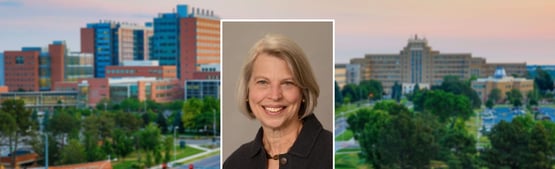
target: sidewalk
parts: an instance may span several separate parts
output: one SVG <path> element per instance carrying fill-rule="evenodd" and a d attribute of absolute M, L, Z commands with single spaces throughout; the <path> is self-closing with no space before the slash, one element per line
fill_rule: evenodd
<path fill-rule="evenodd" d="M 202 156 L 213 152 L 221 150 L 219 149 L 221 148 L 211 149 L 206 148 L 196 145 L 188 145 L 188 146 L 203 150 L 205 152 L 200 153 L 190 156 L 184 158 L 169 162 L 168 166 L 173 166 L 169 164 L 171 164 L 180 163 L 186 161 Z M 149 168 L 151 169 L 161 169 L 162 167 L 162 165 L 157 165 L 155 166 Z M 201 160 L 200 158 L 199 160 Z"/>

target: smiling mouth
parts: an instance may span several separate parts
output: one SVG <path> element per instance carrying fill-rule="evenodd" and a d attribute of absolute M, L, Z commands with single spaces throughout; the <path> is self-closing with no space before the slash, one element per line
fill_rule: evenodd
<path fill-rule="evenodd" d="M 277 113 L 284 109 L 286 107 L 264 107 L 265 110 L 272 113 Z"/>

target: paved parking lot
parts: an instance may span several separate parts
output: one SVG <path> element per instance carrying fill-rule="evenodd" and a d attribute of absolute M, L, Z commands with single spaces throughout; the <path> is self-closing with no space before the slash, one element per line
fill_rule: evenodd
<path fill-rule="evenodd" d="M 512 110 L 511 108 L 507 107 L 497 107 L 499 108 L 495 108 L 492 110 L 486 110 L 481 114 L 482 116 L 482 120 L 483 124 L 481 125 L 487 130 L 485 131 L 490 131 L 493 126 L 501 121 L 511 122 L 513 118 L 517 117 L 517 116 L 522 114 L 522 110 Z"/>
<path fill-rule="evenodd" d="M 487 131 L 491 131 L 489 130 L 496 124 L 503 120 L 509 122 L 511 122 L 513 118 L 514 118 L 520 115 L 523 115 L 524 111 L 522 110 L 512 110 L 511 108 L 507 107 L 498 107 L 500 108 L 495 108 L 492 110 L 485 110 L 487 111 L 481 113 L 483 124 L 482 122 L 482 126 L 486 128 Z M 555 121 L 555 108 L 545 107 L 539 107 L 540 115 L 544 115 L 549 116 L 552 121 Z"/>

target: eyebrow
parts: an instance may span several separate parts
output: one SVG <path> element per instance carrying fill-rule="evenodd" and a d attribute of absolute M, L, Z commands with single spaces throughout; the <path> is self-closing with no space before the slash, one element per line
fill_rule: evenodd
<path fill-rule="evenodd" d="M 264 79 L 269 80 L 269 78 L 264 76 L 252 76 L 253 81 L 254 80 L 259 79 Z M 279 80 L 282 81 L 291 81 L 296 82 L 294 78 L 295 77 L 288 77 L 284 79 Z"/>

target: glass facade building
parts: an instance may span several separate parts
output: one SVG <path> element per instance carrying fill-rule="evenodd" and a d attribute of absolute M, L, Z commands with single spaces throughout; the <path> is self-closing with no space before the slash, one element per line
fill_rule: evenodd
<path fill-rule="evenodd" d="M 185 100 L 189 99 L 190 98 L 197 98 L 202 99 L 202 98 L 210 96 L 215 98 L 218 99 L 220 98 L 220 81 L 218 80 L 189 80 L 185 81 Z"/>

